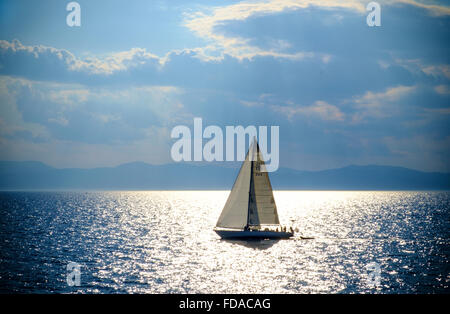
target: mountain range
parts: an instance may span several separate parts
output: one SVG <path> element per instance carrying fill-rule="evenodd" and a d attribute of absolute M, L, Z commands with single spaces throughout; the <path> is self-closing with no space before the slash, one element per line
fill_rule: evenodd
<path fill-rule="evenodd" d="M 197 165 L 185 163 L 178 163 L 162 165 L 153 165 L 141 162 L 128 163 L 113 167 L 86 169 L 72 168 L 58 169 L 37 161 L 0 161 L 0 190 L 42 190 L 75 189 L 88 190 L 92 189 L 101 190 L 194 190 L 231 189 L 238 172 L 239 168 L 228 168 L 212 164 L 204 165 Z M 281 168 L 277 171 L 269 174 L 274 190 L 450 190 L 450 173 L 424 172 L 401 167 L 373 165 L 359 166 L 353 165 L 341 168 L 318 171 L 303 171 L 286 168 Z"/>

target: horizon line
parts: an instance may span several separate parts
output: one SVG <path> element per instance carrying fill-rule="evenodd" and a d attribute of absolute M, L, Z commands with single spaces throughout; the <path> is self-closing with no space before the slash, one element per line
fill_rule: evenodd
<path fill-rule="evenodd" d="M 199 161 L 192 161 L 188 162 L 184 161 L 159 164 L 154 164 L 142 161 L 133 161 L 121 163 L 114 166 L 79 167 L 56 167 L 38 160 L 0 160 L 0 163 L 4 162 L 9 163 L 38 163 L 57 170 L 64 170 L 73 169 L 84 170 L 107 169 L 113 169 L 122 166 L 132 164 L 144 164 L 150 166 L 157 167 L 175 165 L 185 165 L 197 167 L 214 166 L 221 168 L 238 168 L 242 162 L 236 161 L 209 162 L 205 161 L 197 162 Z M 281 167 L 276 171 L 271 173 L 275 173 L 281 169 L 285 169 L 303 172 L 319 172 L 333 170 L 343 169 L 351 167 L 386 167 L 404 169 L 425 173 L 450 174 L 450 171 L 429 171 L 416 169 L 403 166 L 399 166 L 386 164 L 348 164 L 345 166 L 340 166 L 333 168 L 326 168 L 318 170 L 313 170 L 299 169 L 288 167 Z M 231 165 L 236 163 L 236 167 L 231 167 L 223 166 L 224 164 Z"/>

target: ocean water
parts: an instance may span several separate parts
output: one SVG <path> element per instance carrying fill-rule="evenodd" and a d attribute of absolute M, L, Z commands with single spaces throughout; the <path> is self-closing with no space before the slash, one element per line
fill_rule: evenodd
<path fill-rule="evenodd" d="M 228 195 L 229 191 L 143 191 L 136 192 L 0 192 L 0 292 L 23 293 L 448 293 L 450 281 L 449 269 L 450 233 L 450 192 L 340 192 L 278 191 L 275 195 L 281 222 L 299 229 L 294 239 L 277 241 L 223 241 L 212 231 Z M 67 277 L 74 278 L 67 266 L 72 261 L 80 266 L 79 286 L 69 286 Z M 304 240 L 300 236 L 314 238 Z"/>

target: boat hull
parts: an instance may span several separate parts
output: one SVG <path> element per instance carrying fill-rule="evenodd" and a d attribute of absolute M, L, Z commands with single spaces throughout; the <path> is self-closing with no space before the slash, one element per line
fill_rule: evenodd
<path fill-rule="evenodd" d="M 289 232 L 265 231 L 260 231 L 252 230 L 254 231 L 244 230 L 224 230 L 217 229 L 213 230 L 223 239 L 287 239 L 293 236 L 293 233 Z"/>

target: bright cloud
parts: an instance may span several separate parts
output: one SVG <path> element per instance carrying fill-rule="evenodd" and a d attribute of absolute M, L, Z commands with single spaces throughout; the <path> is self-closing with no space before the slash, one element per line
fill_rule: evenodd
<path fill-rule="evenodd" d="M 0 60 L 4 66 L 2 71 L 16 71 L 21 68 L 24 71 L 29 71 L 35 69 L 45 69 L 45 67 L 53 67 L 62 72 L 82 72 L 90 74 L 109 75 L 119 71 L 124 71 L 136 67 L 150 64 L 156 68 L 164 63 L 165 58 L 160 58 L 152 54 L 141 48 L 134 48 L 130 50 L 111 54 L 101 59 L 89 57 L 82 59 L 76 57 L 67 50 L 43 46 L 28 46 L 24 45 L 18 40 L 14 40 L 10 42 L 4 40 L 0 40 Z M 25 65 L 20 62 L 26 61 Z M 5 70 L 5 65 L 8 66 Z"/>
<path fill-rule="evenodd" d="M 367 118 L 383 118 L 391 116 L 398 112 L 398 103 L 394 105 L 396 101 L 398 101 L 407 95 L 409 95 L 417 88 L 414 86 L 399 86 L 387 88 L 384 92 L 374 93 L 368 90 L 364 95 L 355 97 L 353 101 L 354 107 L 358 110 L 353 116 L 353 122 L 360 122 Z"/>
<path fill-rule="evenodd" d="M 214 45 L 209 45 L 207 50 L 212 50 L 219 51 L 221 55 L 226 54 L 230 55 L 241 60 L 246 58 L 251 59 L 257 56 L 271 56 L 277 58 L 283 58 L 297 60 L 313 57 L 315 52 L 307 51 L 309 52 L 301 51 L 294 53 L 287 53 L 283 52 L 283 47 L 291 45 L 287 42 L 281 45 L 277 45 L 279 49 L 265 50 L 253 45 L 249 44 L 249 39 L 244 37 L 227 35 L 219 31 L 218 27 L 230 22 L 243 21 L 256 16 L 270 15 L 313 7 L 328 9 L 347 9 L 362 14 L 367 14 L 366 7 L 367 1 L 349 0 L 345 1 L 331 0 L 271 0 L 267 1 L 255 1 L 249 2 L 245 1 L 230 5 L 208 9 L 208 12 L 196 12 L 188 15 L 185 25 L 192 31 L 199 36 L 212 42 Z M 405 4 L 425 9 L 437 16 L 450 15 L 450 8 L 445 6 L 425 4 L 412 0 L 387 0 L 380 2 L 385 5 Z M 326 55 L 322 56 L 325 63 L 329 61 L 331 56 Z"/>
<path fill-rule="evenodd" d="M 361 12 L 364 11 L 363 5 L 357 1 L 319 1 L 303 0 L 299 1 L 291 0 L 272 0 L 274 1 L 252 2 L 243 2 L 223 7 L 214 8 L 210 14 L 201 12 L 197 12 L 189 16 L 185 24 L 188 28 L 199 36 L 211 40 L 214 44 L 216 49 L 239 59 L 251 59 L 256 56 L 271 56 L 277 58 L 283 58 L 295 60 L 300 60 L 305 58 L 314 56 L 313 52 L 306 52 L 286 53 L 276 50 L 264 50 L 258 47 L 250 45 L 248 39 L 240 37 L 230 37 L 220 33 L 216 29 L 217 26 L 234 21 L 240 21 L 245 20 L 253 16 L 258 16 L 278 13 L 290 10 L 295 10 L 307 7 L 313 5 L 321 7 L 336 7 L 353 9 Z M 280 46 L 283 48 L 286 44 Z"/>

